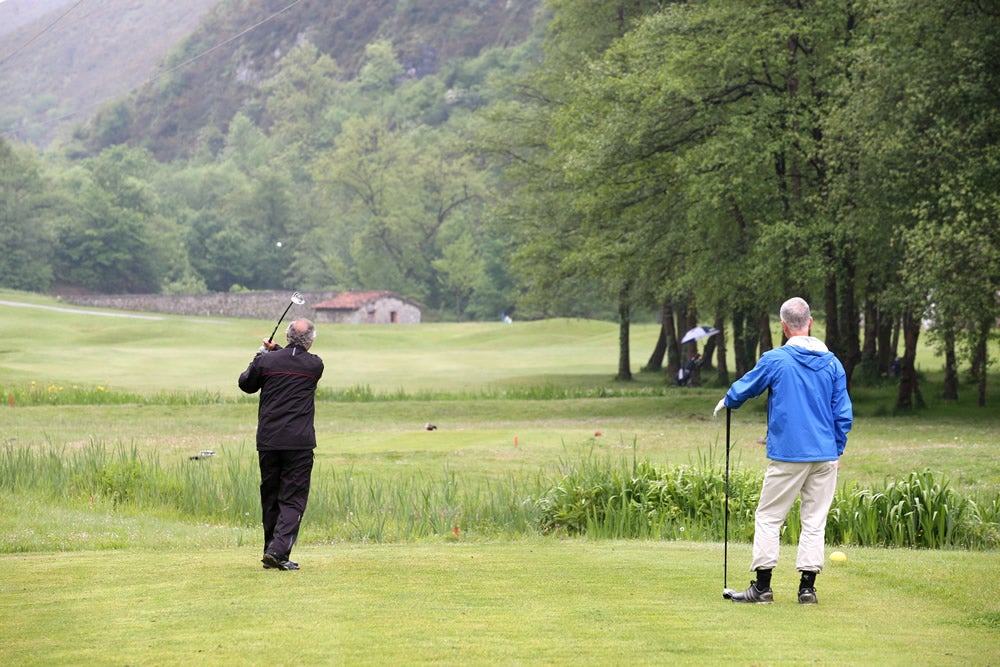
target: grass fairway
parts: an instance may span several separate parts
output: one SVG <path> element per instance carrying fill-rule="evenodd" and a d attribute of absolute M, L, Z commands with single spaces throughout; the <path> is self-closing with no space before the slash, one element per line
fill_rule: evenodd
<path fill-rule="evenodd" d="M 723 600 L 722 543 L 584 540 L 534 536 L 506 539 L 465 531 L 394 543 L 347 542 L 320 535 L 307 512 L 294 557 L 304 568 L 298 572 L 263 571 L 259 563 L 259 531 L 253 516 L 238 525 L 179 517 L 176 511 L 146 512 L 71 492 L 52 497 L 22 493 L 16 480 L 0 480 L 0 567 L 0 661 L 10 665 L 647 664 L 995 665 L 1000 654 L 1000 553 L 849 548 L 847 564 L 830 563 L 818 581 L 820 605 L 801 608 L 795 600 L 794 550 L 786 547 L 774 578 L 775 605 L 739 606 Z M 724 421 L 709 417 L 722 388 L 671 388 L 664 378 L 637 373 L 634 383 L 616 383 L 617 328 L 613 323 L 566 321 L 435 325 L 412 327 L 321 326 L 315 350 L 327 362 L 323 391 L 360 394 L 356 401 L 330 398 L 317 404 L 317 489 L 347 470 L 389 488 L 404 488 L 413 479 L 451 479 L 457 487 L 535 476 L 557 480 L 563 465 L 588 454 L 679 465 L 723 449 Z M 220 470 L 253 470 L 256 397 L 242 397 L 234 381 L 274 322 L 159 316 L 121 317 L 70 307 L 37 295 L 0 292 L 0 309 L 0 386 L 9 396 L 33 390 L 39 401 L 0 407 L 2 447 L 71 455 L 95 443 L 137 450 L 169 467 L 214 466 Z M 992 375 L 987 409 L 976 408 L 973 388 L 964 385 L 959 403 L 942 403 L 933 380 L 922 387 L 930 408 L 910 415 L 892 415 L 892 390 L 856 390 L 856 419 L 840 479 L 869 484 L 928 468 L 945 474 L 960 492 L 996 495 L 1000 485 L 1000 379 Z M 763 469 L 764 402 L 756 401 L 733 414 L 734 466 Z M 728 585 L 741 590 L 748 584 L 749 544 L 730 542 Z M 633 328 L 633 367 L 644 361 L 657 336 L 654 325 Z M 941 363 L 924 347 L 919 364 L 933 378 Z M 76 386 L 95 389 L 87 399 L 59 403 Z M 218 452 L 211 461 L 188 461 L 201 448 Z M 103 401 L 103 392 L 139 397 L 122 403 Z"/>
<path fill-rule="evenodd" d="M 65 305 L 48 298 L 0 290 L 0 363 L 4 384 L 36 382 L 39 386 L 68 388 L 74 385 L 100 385 L 110 389 L 145 392 L 168 391 L 210 391 L 233 397 L 241 395 L 234 381 L 275 326 L 273 321 L 208 318 L 114 312 Z M 608 322 L 555 320 L 504 325 L 500 323 L 424 324 L 417 326 L 385 326 L 319 325 L 314 350 L 328 364 L 324 387 L 369 387 L 375 391 L 451 391 L 543 383 L 579 383 L 582 378 L 606 382 L 616 374 L 618 326 Z M 634 327 L 633 345 L 645 355 L 652 349 L 659 331 L 653 324 Z M 280 331 L 275 340 L 285 343 Z"/>
<path fill-rule="evenodd" d="M 797 581 L 788 570 L 775 571 L 776 604 L 738 606 L 722 599 L 721 544 L 561 541 L 539 539 L 496 543 L 305 547 L 297 551 L 304 570 L 289 573 L 266 571 L 250 562 L 245 551 L 230 549 L 196 552 L 130 550 L 9 556 L 4 559 L 5 576 L 0 584 L 0 630 L 5 638 L 0 653 L 6 664 L 225 664 L 659 664 L 994 665 L 999 648 L 995 554 L 857 549 L 846 564 L 831 564 L 819 580 L 820 606 L 800 607 L 793 598 Z M 730 553 L 740 564 L 749 560 L 748 546 L 738 544 Z M 729 581 L 742 587 L 749 576 L 740 569 Z M 795 555 L 788 549 L 781 556 L 788 563 Z"/>

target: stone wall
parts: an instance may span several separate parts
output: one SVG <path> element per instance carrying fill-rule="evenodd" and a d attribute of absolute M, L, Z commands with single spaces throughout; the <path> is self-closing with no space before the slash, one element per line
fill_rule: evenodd
<path fill-rule="evenodd" d="M 291 292 L 249 292 L 245 293 L 216 293 L 195 295 L 64 295 L 60 297 L 61 301 L 81 306 L 118 310 L 201 316 L 231 317 L 268 320 L 277 318 L 290 302 Z M 316 312 L 310 305 L 334 297 L 338 291 L 303 291 L 302 295 L 307 302 L 302 305 L 292 305 L 286 318 L 305 317 L 315 320 Z"/>

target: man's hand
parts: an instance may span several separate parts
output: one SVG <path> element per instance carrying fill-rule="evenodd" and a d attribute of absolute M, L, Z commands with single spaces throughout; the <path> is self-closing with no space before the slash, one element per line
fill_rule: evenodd
<path fill-rule="evenodd" d="M 723 397 L 718 403 L 715 408 L 713 412 L 713 417 L 717 417 L 718 413 L 725 408 L 725 398 Z"/>
<path fill-rule="evenodd" d="M 259 349 L 257 354 L 264 354 L 268 352 L 279 348 L 278 344 L 271 341 L 264 339 Z"/>

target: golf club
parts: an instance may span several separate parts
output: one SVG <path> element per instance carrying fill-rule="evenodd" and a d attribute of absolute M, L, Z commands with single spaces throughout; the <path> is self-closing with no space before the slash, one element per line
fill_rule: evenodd
<path fill-rule="evenodd" d="M 295 291 L 291 295 L 289 304 L 285 309 L 278 321 L 268 340 L 269 343 L 273 342 L 273 338 L 276 333 L 277 329 L 293 304 L 297 305 L 301 305 L 305 303 L 305 300 L 299 292 Z"/>
<path fill-rule="evenodd" d="M 730 436 L 731 410 L 727 406 L 726 411 L 726 445 L 725 468 L 725 497 L 724 520 L 724 578 L 723 599 L 731 599 L 736 592 L 728 587 L 727 575 L 728 547 L 729 500 L 729 478 L 730 456 Z"/>

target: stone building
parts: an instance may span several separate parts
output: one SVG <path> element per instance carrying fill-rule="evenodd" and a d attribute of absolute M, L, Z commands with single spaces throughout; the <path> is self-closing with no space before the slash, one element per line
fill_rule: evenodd
<path fill-rule="evenodd" d="M 315 311 L 315 322 L 320 323 L 373 324 L 420 324 L 422 311 L 419 304 L 388 291 L 346 291 L 326 300 L 316 303 L 313 307 Z"/>

